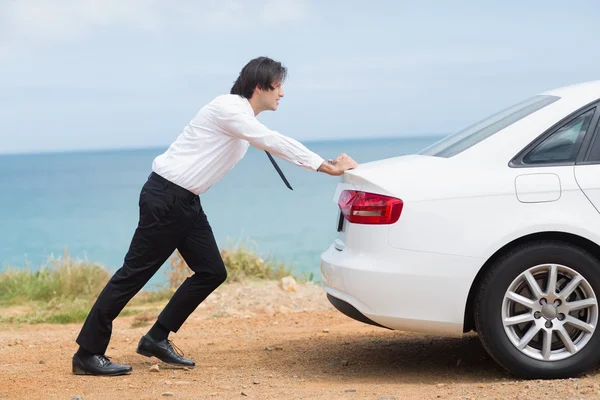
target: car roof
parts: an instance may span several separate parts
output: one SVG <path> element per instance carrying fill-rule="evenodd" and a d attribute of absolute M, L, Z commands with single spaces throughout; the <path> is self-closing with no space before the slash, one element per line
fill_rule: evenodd
<path fill-rule="evenodd" d="M 581 97 L 587 99 L 596 99 L 600 98 L 600 80 L 594 80 L 596 81 L 591 81 L 568 85 L 567 86 L 559 87 L 539 94 L 546 95 L 557 96 L 563 98 L 574 98 Z"/>
<path fill-rule="evenodd" d="M 512 157 L 537 137 L 562 119 L 585 106 L 600 99 L 600 79 L 556 88 L 537 94 L 558 97 L 557 101 L 527 116 L 485 139 L 453 157 L 458 162 L 472 163 L 476 162 L 480 165 L 501 165 L 506 166 Z"/>

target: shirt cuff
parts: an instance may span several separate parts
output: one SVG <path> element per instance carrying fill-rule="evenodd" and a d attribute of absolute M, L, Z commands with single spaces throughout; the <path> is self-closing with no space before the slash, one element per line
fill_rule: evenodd
<path fill-rule="evenodd" d="M 321 157 L 315 154 L 315 155 L 308 160 L 308 168 L 309 166 L 311 170 L 315 171 L 319 170 L 318 169 L 322 164 L 325 160 Z"/>

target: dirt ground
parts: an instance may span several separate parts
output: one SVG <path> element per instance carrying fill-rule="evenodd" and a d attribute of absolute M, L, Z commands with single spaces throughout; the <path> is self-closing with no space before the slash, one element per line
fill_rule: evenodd
<path fill-rule="evenodd" d="M 75 338 L 81 325 L 4 325 L 0 327 L 0 399 L 242 399 L 469 399 L 583 399 L 600 398 L 600 376 L 597 369 L 578 379 L 547 381 L 522 381 L 506 373 L 488 357 L 474 334 L 461 338 L 442 338 L 386 330 L 356 322 L 337 312 L 327 301 L 322 288 L 312 285 L 298 285 L 298 292 L 286 292 L 275 282 L 224 284 L 201 305 L 177 334 L 171 334 L 172 341 L 195 361 L 197 366 L 190 370 L 169 368 L 155 359 L 149 359 L 134 353 L 138 341 L 160 310 L 152 308 L 142 315 L 118 318 L 115 322 L 112 340 L 107 354 L 116 362 L 129 364 L 134 368 L 131 375 L 115 377 L 75 376 L 71 374 L 71 358 L 76 349 Z M 149 371 L 153 364 L 159 364 L 159 372 Z"/>

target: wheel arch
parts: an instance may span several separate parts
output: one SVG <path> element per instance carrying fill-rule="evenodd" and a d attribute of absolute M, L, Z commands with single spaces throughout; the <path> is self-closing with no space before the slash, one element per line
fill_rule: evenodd
<path fill-rule="evenodd" d="M 496 251 L 484 264 L 477 274 L 471 285 L 467 299 L 463 325 L 463 332 L 466 333 L 474 329 L 474 309 L 475 295 L 480 284 L 487 271 L 491 268 L 495 261 L 515 247 L 531 242 L 541 240 L 556 240 L 578 246 L 588 251 L 600 260 L 600 245 L 584 237 L 570 233 L 554 231 L 549 232 L 541 232 L 529 234 L 514 240 L 508 243 Z"/>

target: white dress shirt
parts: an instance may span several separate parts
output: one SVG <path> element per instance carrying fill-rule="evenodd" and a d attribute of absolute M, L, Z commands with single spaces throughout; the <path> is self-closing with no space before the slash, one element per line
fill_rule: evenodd
<path fill-rule="evenodd" d="M 176 184 L 196 194 L 204 193 L 214 184 L 226 175 L 245 155 L 250 145 L 262 150 L 267 150 L 272 154 L 299 166 L 316 171 L 325 160 L 297 141 L 268 128 L 258 121 L 248 100 L 238 95 L 221 95 L 202 108 L 184 129 L 178 137 L 165 152 L 154 159 L 152 169 L 155 173 Z M 265 155 L 266 167 L 272 168 L 271 164 Z"/>

